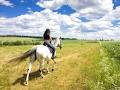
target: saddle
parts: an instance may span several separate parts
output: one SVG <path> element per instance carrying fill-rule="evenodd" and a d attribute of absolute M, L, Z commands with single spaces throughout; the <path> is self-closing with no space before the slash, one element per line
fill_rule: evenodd
<path fill-rule="evenodd" d="M 53 53 L 53 49 L 50 47 L 44 42 L 43 45 L 49 48 L 50 52 Z"/>

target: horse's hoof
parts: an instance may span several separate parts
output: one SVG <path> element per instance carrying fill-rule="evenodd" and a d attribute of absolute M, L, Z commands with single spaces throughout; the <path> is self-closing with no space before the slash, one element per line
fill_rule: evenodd
<path fill-rule="evenodd" d="M 45 77 L 42 73 L 41 77 L 44 78 Z"/>
<path fill-rule="evenodd" d="M 43 78 L 46 76 L 41 76 Z"/>
<path fill-rule="evenodd" d="M 51 72 L 47 71 L 48 74 Z"/>
<path fill-rule="evenodd" d="M 51 70 L 54 71 L 54 69 Z"/>
<path fill-rule="evenodd" d="M 56 64 L 56 61 L 53 63 Z"/>
<path fill-rule="evenodd" d="M 28 84 L 27 80 L 26 82 L 25 80 L 24 85 L 27 86 Z"/>
<path fill-rule="evenodd" d="M 50 72 L 47 68 L 47 72 L 49 75 Z"/>

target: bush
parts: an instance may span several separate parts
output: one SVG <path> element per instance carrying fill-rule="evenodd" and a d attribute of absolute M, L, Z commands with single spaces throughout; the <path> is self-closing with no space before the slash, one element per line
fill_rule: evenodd
<path fill-rule="evenodd" d="M 31 45 L 34 44 L 30 41 L 23 41 L 23 45 Z"/>
<path fill-rule="evenodd" d="M 0 46 L 4 45 L 3 44 L 2 40 L 1 42 L 0 40 Z"/>
<path fill-rule="evenodd" d="M 23 45 L 22 41 L 16 41 L 12 43 L 14 44 L 12 45 Z"/>
<path fill-rule="evenodd" d="M 33 45 L 38 45 L 42 43 L 38 40 L 34 40 L 32 41 Z"/>
<path fill-rule="evenodd" d="M 11 44 L 7 41 L 3 42 L 3 45 L 9 45 Z"/>
<path fill-rule="evenodd" d="M 24 45 L 37 45 L 41 44 L 40 40 L 36 40 L 28 41 L 20 41 L 18 40 L 13 42 L 7 41 L 3 41 L 5 42 L 0 41 L 0 46 L 4 46 L 2 45 L 7 46 L 11 46 Z"/>

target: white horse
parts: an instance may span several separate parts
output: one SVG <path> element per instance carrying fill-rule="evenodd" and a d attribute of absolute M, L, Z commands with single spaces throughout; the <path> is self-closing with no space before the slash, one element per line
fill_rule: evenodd
<path fill-rule="evenodd" d="M 31 71 L 33 62 L 37 59 L 38 60 L 40 64 L 39 68 L 40 74 L 42 77 L 43 79 L 44 76 L 42 72 L 42 70 L 45 62 L 46 60 L 48 65 L 49 63 L 49 59 L 50 61 L 52 56 L 52 52 L 51 54 L 49 47 L 42 45 L 37 45 L 35 46 L 34 46 L 29 50 L 20 56 L 19 56 L 16 58 L 12 59 L 13 61 L 17 60 L 21 61 L 26 58 L 30 56 L 30 58 L 29 67 L 28 67 L 26 80 L 24 84 L 27 85 L 28 85 L 29 75 Z M 61 49 L 62 47 L 61 43 L 61 39 L 59 38 L 54 39 L 56 40 L 52 40 L 52 44 L 55 48 L 58 47 Z M 48 66 L 47 68 L 47 72 L 49 73 Z M 52 59 L 54 61 L 54 65 L 56 63 L 54 59 Z M 55 52 L 55 57 L 56 55 L 56 50 Z"/>

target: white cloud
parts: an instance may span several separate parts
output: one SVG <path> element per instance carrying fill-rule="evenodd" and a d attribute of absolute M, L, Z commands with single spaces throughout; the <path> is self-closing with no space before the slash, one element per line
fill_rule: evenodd
<path fill-rule="evenodd" d="M 28 9 L 28 13 L 32 13 L 33 12 L 31 8 L 30 7 L 26 8 Z"/>
<path fill-rule="evenodd" d="M 119 7 L 114 10 L 111 11 L 107 14 L 101 18 L 89 21 L 90 22 L 83 22 L 78 18 L 80 14 L 76 13 L 69 16 L 56 13 L 58 12 L 53 12 L 52 10 L 48 9 L 46 9 L 40 12 L 33 12 L 23 15 L 13 18 L 5 18 L 1 17 L 0 20 L 0 34 L 15 34 L 30 35 L 34 35 L 41 36 L 45 30 L 46 28 L 50 28 L 52 32 L 52 36 L 58 36 L 74 38 L 92 39 L 98 39 L 102 38 L 109 39 L 120 39 L 120 22 L 118 22 L 118 25 L 114 25 L 110 22 L 112 22 L 116 20 L 120 20 L 120 16 L 119 11 L 120 13 L 120 7 Z"/>
<path fill-rule="evenodd" d="M 22 0 L 19 2 L 23 3 L 26 1 Z"/>
<path fill-rule="evenodd" d="M 57 9 L 61 7 L 59 6 L 61 6 L 67 1 L 65 0 L 55 0 L 51 1 L 53 0 L 47 1 L 43 1 L 45 0 L 37 2 L 37 5 L 45 8 L 52 9 Z"/>
<path fill-rule="evenodd" d="M 23 15 L 13 18 L 0 18 L 0 33 L 3 34 L 7 33 L 7 34 L 12 32 L 14 34 L 22 34 L 26 35 L 26 34 L 30 35 L 28 34 L 37 35 L 42 35 L 46 28 L 50 28 L 52 32 L 53 37 L 54 36 L 57 36 L 61 34 L 63 34 L 61 30 L 63 27 L 63 29 L 67 29 L 68 27 L 68 30 L 73 27 L 75 27 L 79 25 L 80 20 L 76 18 L 71 16 L 63 15 L 59 14 L 48 9 L 46 9 L 41 12 L 32 12 L 31 14 L 27 14 Z M 66 32 L 68 32 L 67 30 Z"/>
<path fill-rule="evenodd" d="M 61 7 L 63 5 L 68 5 L 72 7 L 74 9 L 75 9 L 79 16 L 83 16 L 88 18 L 90 19 L 101 18 L 99 17 L 103 16 L 108 13 L 112 11 L 113 7 L 113 5 L 112 0 L 56 0 L 44 1 L 45 0 L 37 2 L 37 6 L 38 5 L 45 8 L 52 9 L 57 9 Z"/>
<path fill-rule="evenodd" d="M 111 20 L 109 21 L 114 20 L 120 20 L 120 13 L 119 15 L 120 10 L 120 6 L 118 7 L 114 10 L 107 14 L 107 15 L 102 18 L 105 20 Z"/>
<path fill-rule="evenodd" d="M 0 5 L 11 6 L 12 8 L 13 4 L 9 2 L 11 1 L 6 0 L 0 0 Z"/>
<path fill-rule="evenodd" d="M 10 32 L 8 33 L 15 34 L 25 34 L 23 35 L 27 34 L 30 35 L 28 34 L 38 35 L 42 35 L 43 31 L 47 28 L 49 28 L 54 31 L 54 30 L 58 30 L 60 29 L 59 25 L 55 22 L 47 18 L 46 17 L 48 16 L 44 16 L 44 11 L 41 13 L 37 12 L 29 14 L 23 15 L 13 18 L 0 18 L 0 30 L 1 34 L 4 34 Z"/>

